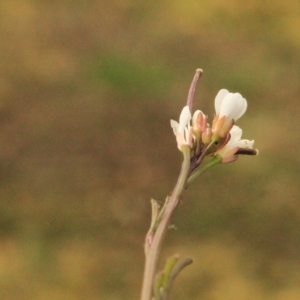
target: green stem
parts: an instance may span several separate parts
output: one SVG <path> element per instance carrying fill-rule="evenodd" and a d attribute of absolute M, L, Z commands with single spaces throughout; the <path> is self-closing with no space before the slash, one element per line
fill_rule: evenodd
<path fill-rule="evenodd" d="M 197 177 L 208 169 L 221 162 L 222 160 L 223 159 L 219 156 L 215 156 L 213 159 L 201 168 L 196 171 L 189 177 L 187 181 L 186 188 L 194 181 Z"/>
<path fill-rule="evenodd" d="M 164 213 L 160 222 L 155 232 L 151 245 L 148 245 L 148 252 L 147 250 L 145 265 L 143 281 L 142 292 L 140 300 L 151 300 L 153 292 L 153 283 L 155 275 L 157 271 L 158 260 L 162 244 L 164 238 L 170 222 L 173 213 L 185 189 L 186 184 L 189 173 L 190 161 L 190 149 L 188 146 L 184 146 L 182 150 L 184 158 L 180 174 L 178 180 L 174 189 L 166 204 Z"/>
<path fill-rule="evenodd" d="M 197 161 L 197 165 L 199 166 L 202 162 L 208 152 L 209 149 L 214 145 L 216 140 L 212 140 L 206 147 L 200 156 Z"/>

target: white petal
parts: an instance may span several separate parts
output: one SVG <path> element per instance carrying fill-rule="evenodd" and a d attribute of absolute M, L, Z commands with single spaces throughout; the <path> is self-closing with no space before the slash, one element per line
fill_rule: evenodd
<path fill-rule="evenodd" d="M 246 139 L 239 141 L 239 146 L 240 148 L 253 149 L 254 140 L 250 141 L 251 140 L 244 140 Z"/>
<path fill-rule="evenodd" d="M 229 116 L 231 115 L 233 110 L 235 109 L 236 103 L 235 99 L 234 94 L 230 93 L 228 93 L 223 100 L 221 104 L 220 111 L 220 117 L 224 115 Z"/>
<path fill-rule="evenodd" d="M 234 125 L 230 131 L 231 136 L 230 140 L 239 141 L 241 139 L 242 133 L 242 129 L 239 127 L 235 125 Z"/>
<path fill-rule="evenodd" d="M 228 117 L 228 119 L 234 119 L 235 121 L 239 118 L 245 113 L 247 106 L 247 101 L 238 93 L 228 93 L 225 97 L 221 105 L 220 112 L 220 116 L 224 115 Z"/>
<path fill-rule="evenodd" d="M 220 112 L 221 105 L 225 97 L 229 92 L 229 91 L 225 89 L 221 89 L 218 93 L 215 99 L 215 106 L 216 114 L 218 115 Z"/>
<path fill-rule="evenodd" d="M 237 103 L 234 114 L 234 119 L 235 121 L 241 117 L 245 112 L 247 108 L 247 103 L 246 99 L 242 97 L 243 96 L 238 93 L 236 93 L 237 96 L 236 101 Z"/>
<path fill-rule="evenodd" d="M 218 150 L 217 149 L 217 153 L 223 157 L 226 156 L 229 151 L 238 146 L 242 135 L 242 129 L 235 125 L 234 125 L 230 131 L 230 139 L 225 146 Z"/>
<path fill-rule="evenodd" d="M 184 129 L 189 123 L 191 119 L 191 113 L 189 107 L 190 106 L 185 106 L 182 111 L 180 115 L 179 122 L 179 130 L 181 133 Z"/>
<path fill-rule="evenodd" d="M 171 120 L 170 119 L 170 123 L 174 133 L 176 136 L 177 131 L 178 133 L 179 123 L 177 121 Z"/>

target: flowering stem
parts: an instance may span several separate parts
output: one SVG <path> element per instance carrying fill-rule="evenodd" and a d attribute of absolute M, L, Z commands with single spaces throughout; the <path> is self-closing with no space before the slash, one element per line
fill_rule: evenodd
<path fill-rule="evenodd" d="M 189 174 L 190 160 L 190 151 L 191 151 L 189 146 L 183 146 L 182 150 L 184 158 L 180 174 L 175 187 L 170 197 L 167 198 L 165 205 L 165 209 L 163 215 L 159 224 L 157 227 L 150 245 L 146 235 L 145 249 L 146 257 L 142 290 L 141 300 L 151 300 L 153 292 L 153 283 L 154 279 L 157 269 L 158 261 L 162 244 L 164 238 L 170 222 L 173 213 L 185 189 L 187 180 Z"/>

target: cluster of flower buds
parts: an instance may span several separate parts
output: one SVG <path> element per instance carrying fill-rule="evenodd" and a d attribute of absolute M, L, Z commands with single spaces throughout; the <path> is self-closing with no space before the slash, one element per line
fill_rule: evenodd
<path fill-rule="evenodd" d="M 254 155 L 258 155 L 258 150 L 253 148 L 254 141 L 241 139 L 242 131 L 238 126 L 234 125 L 237 120 L 244 114 L 247 108 L 247 100 L 238 93 L 231 93 L 225 89 L 220 90 L 215 99 L 215 108 L 216 112 L 211 128 L 207 122 L 208 118 L 202 111 L 198 110 L 194 112 L 192 117 L 189 106 L 185 106 L 182 111 L 178 122 L 171 120 L 171 126 L 175 134 L 179 150 L 182 151 L 185 146 L 191 148 L 191 171 L 198 167 L 206 155 L 217 157 L 221 163 L 227 163 L 234 162 L 240 154 Z"/>

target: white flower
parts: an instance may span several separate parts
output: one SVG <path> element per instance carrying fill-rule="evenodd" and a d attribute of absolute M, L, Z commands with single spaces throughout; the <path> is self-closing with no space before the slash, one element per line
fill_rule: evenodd
<path fill-rule="evenodd" d="M 215 99 L 215 104 L 216 116 L 213 121 L 212 131 L 215 136 L 222 138 L 226 136 L 232 127 L 236 120 L 240 118 L 245 112 L 247 108 L 247 102 L 245 98 L 243 98 L 241 94 L 237 93 L 230 93 L 225 89 L 221 89 L 218 93 Z"/>
<path fill-rule="evenodd" d="M 171 120 L 171 126 L 176 137 L 177 143 L 177 145 L 180 151 L 182 150 L 182 146 L 187 145 L 192 148 L 193 137 L 192 130 L 190 123 L 191 119 L 191 113 L 189 107 L 190 106 L 185 106 L 182 110 L 181 115 L 180 113 L 179 124 L 177 121 Z"/>
<path fill-rule="evenodd" d="M 237 152 L 240 148 L 247 149 L 253 149 L 254 140 L 251 141 L 247 140 L 241 140 L 242 133 L 242 129 L 237 126 L 234 125 L 230 131 L 230 138 L 227 144 L 223 147 L 216 151 L 215 155 L 218 156 L 222 157 L 222 163 L 227 163 L 234 162 L 238 157 Z"/>

